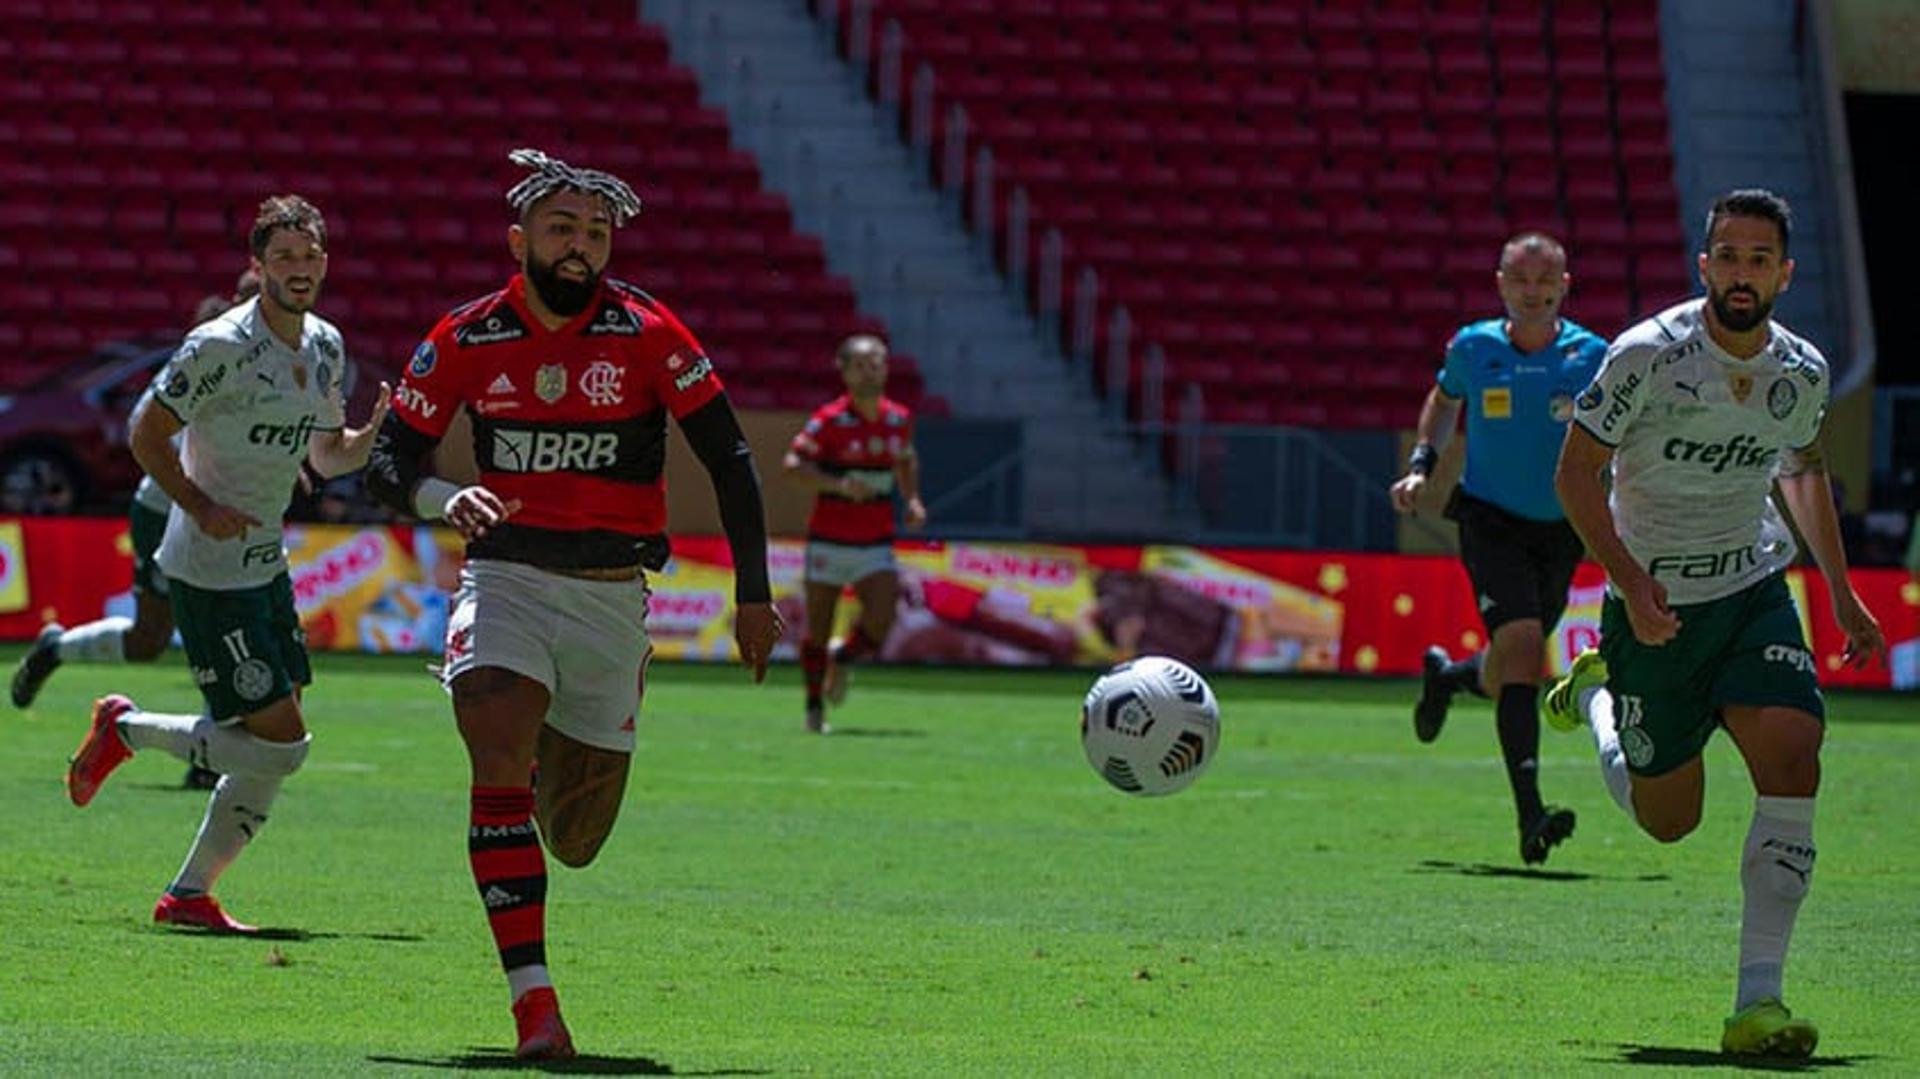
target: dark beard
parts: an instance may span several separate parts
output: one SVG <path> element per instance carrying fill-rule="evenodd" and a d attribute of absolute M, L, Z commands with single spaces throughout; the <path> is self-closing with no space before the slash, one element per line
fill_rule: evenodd
<path fill-rule="evenodd" d="M 1742 289 L 1753 301 L 1753 306 L 1745 312 L 1734 310 L 1727 303 L 1728 293 L 1710 293 L 1709 298 L 1717 319 L 1726 329 L 1736 332 L 1747 332 L 1763 324 L 1770 316 L 1773 304 L 1761 302 L 1756 293 Z"/>
<path fill-rule="evenodd" d="M 600 273 L 591 273 L 585 280 L 576 282 L 560 277 L 557 272 L 557 264 L 542 264 L 529 251 L 525 266 L 526 277 L 546 307 L 557 315 L 571 317 L 583 312 L 598 292 L 601 278 Z"/>
<path fill-rule="evenodd" d="M 288 291 L 283 283 L 269 279 L 263 283 L 267 299 L 288 313 L 301 314 L 311 309 L 317 296 L 318 289 L 309 289 L 305 306 L 300 306 Z"/>

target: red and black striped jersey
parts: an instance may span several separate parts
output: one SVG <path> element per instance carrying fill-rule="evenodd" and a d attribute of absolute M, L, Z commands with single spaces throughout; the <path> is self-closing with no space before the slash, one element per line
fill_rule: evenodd
<path fill-rule="evenodd" d="M 664 470 L 667 414 L 682 418 L 724 393 L 720 380 L 696 339 L 666 307 L 637 288 L 609 278 L 585 312 L 551 331 L 528 310 L 524 277 L 516 274 L 502 290 L 457 308 L 442 319 L 414 352 L 394 397 L 393 412 L 403 423 L 436 440 L 443 436 L 458 407 L 467 407 L 481 483 L 504 499 L 523 503 L 509 522 L 468 546 L 470 557 L 494 557 L 558 567 L 664 562 L 666 522 Z"/>
<path fill-rule="evenodd" d="M 791 451 L 830 476 L 853 475 L 882 496 L 869 501 L 854 501 L 824 490 L 816 498 L 808 525 L 808 537 L 822 541 L 861 545 L 889 542 L 894 536 L 895 463 L 912 453 L 912 417 L 905 406 L 883 396 L 873 419 L 860 415 L 849 396 L 843 395 L 816 410 L 792 442 Z"/>

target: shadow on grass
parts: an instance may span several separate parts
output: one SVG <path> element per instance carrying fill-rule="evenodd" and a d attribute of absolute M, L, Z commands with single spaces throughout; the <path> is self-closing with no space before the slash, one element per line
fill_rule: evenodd
<path fill-rule="evenodd" d="M 259 927 L 254 933 L 232 933 L 190 926 L 164 925 L 155 929 L 170 935 L 228 940 L 288 941 L 301 942 L 325 940 L 366 940 L 393 943 L 421 943 L 425 938 L 417 934 L 341 932 L 302 929 L 290 927 Z"/>
<path fill-rule="evenodd" d="M 1598 880 L 1614 880 L 1626 882 L 1660 882 L 1671 879 L 1667 874 L 1646 874 L 1634 876 L 1610 877 L 1581 872 L 1494 865 L 1482 863 L 1463 863 L 1440 860 L 1424 860 L 1412 868 L 1409 872 L 1448 873 L 1470 877 L 1516 878 L 1566 882 Z"/>
<path fill-rule="evenodd" d="M 563 1074 L 723 1076 L 771 1074 L 767 1069 L 728 1069 L 693 1071 L 678 1071 L 669 1064 L 643 1056 L 621 1057 L 585 1054 L 568 1060 L 538 1061 L 519 1061 L 510 1051 L 473 1046 L 468 1052 L 441 1057 L 407 1057 L 387 1055 L 371 1055 L 365 1059 L 374 1063 L 454 1070 L 515 1069 Z"/>
<path fill-rule="evenodd" d="M 1811 1072 L 1832 1068 L 1847 1068 L 1873 1062 L 1881 1058 L 1873 1055 L 1815 1056 L 1805 1060 L 1792 1060 L 1724 1054 L 1719 1052 L 1692 1048 L 1650 1046 L 1622 1043 L 1611 1047 L 1618 1051 L 1618 1055 L 1610 1060 L 1603 1057 L 1594 1059 L 1602 1062 L 1667 1067 L 1725 1067 L 1774 1072 Z"/>
<path fill-rule="evenodd" d="M 925 730 L 904 728 L 872 727 L 847 727 L 836 725 L 831 730 L 831 737 L 876 738 L 924 738 L 929 735 Z"/>
<path fill-rule="evenodd" d="M 175 780 L 174 782 L 128 782 L 116 785 L 126 789 L 148 791 L 176 793 L 204 798 L 210 795 L 212 788 L 187 787 Z"/>

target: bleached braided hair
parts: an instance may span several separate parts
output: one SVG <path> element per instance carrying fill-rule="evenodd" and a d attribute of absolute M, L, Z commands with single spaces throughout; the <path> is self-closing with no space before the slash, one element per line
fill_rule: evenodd
<path fill-rule="evenodd" d="M 602 198 L 609 206 L 615 227 L 621 226 L 641 211 L 641 200 L 625 182 L 607 172 L 572 166 L 537 149 L 521 148 L 509 152 L 510 161 L 534 171 L 508 191 L 506 199 L 517 212 L 523 214 L 536 202 L 561 190 L 574 190 Z"/>

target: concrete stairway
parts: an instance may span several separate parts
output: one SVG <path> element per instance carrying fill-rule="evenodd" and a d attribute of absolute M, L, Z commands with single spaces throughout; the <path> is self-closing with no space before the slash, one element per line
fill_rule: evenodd
<path fill-rule="evenodd" d="M 990 263 L 981 239 L 966 232 L 952 199 L 931 186 L 925 162 L 914 160 L 891 118 L 863 92 L 859 79 L 800 0 L 661 0 L 642 4 L 642 15 L 665 28 L 675 60 L 700 75 L 704 101 L 727 112 L 737 145 L 758 155 L 768 187 L 789 198 L 798 228 L 822 237 L 831 269 L 851 279 L 862 308 L 886 320 L 896 351 L 918 357 L 929 389 L 949 400 L 958 416 L 1024 419 L 1024 507 L 1028 532 L 1054 538 L 1123 536 L 1166 531 L 1173 499 L 1154 454 L 1137 449 L 1092 390 L 1088 373 L 1072 369 Z"/>

